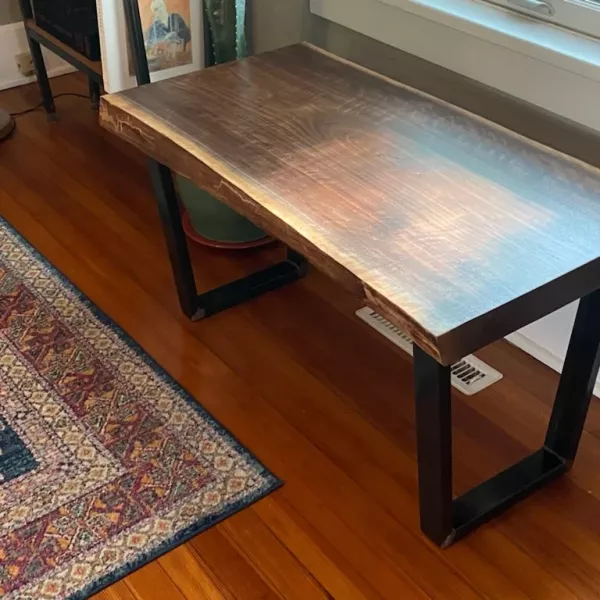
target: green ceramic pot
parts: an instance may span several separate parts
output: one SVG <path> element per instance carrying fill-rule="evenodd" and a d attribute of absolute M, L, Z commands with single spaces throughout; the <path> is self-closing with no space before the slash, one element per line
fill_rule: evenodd
<path fill-rule="evenodd" d="M 227 248 L 245 248 L 263 244 L 270 240 L 262 230 L 227 206 L 199 188 L 189 180 L 181 176 L 177 176 L 176 181 L 180 199 L 186 210 L 183 221 L 185 231 L 189 238 L 206 245 Z M 211 42 L 210 47 L 212 51 L 207 51 L 207 64 L 218 64 L 247 56 L 246 29 L 246 0 L 206 0 L 204 5 L 208 28 L 207 34 Z"/>
<path fill-rule="evenodd" d="M 256 245 L 268 241 L 266 234 L 251 222 L 206 192 L 199 188 L 187 178 L 177 175 L 176 182 L 180 200 L 187 213 L 184 217 L 184 228 L 188 237 L 198 242 L 218 247 L 246 247 Z"/>

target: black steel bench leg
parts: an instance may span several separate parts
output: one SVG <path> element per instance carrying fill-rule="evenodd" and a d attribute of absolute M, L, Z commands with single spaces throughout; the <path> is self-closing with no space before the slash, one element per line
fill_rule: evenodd
<path fill-rule="evenodd" d="M 572 333 L 545 440 L 545 447 L 561 457 L 570 464 L 575 458 L 600 365 L 600 290 L 581 299 Z"/>
<path fill-rule="evenodd" d="M 452 460 L 450 368 L 442 365 L 418 347 L 414 346 L 415 400 L 418 458 L 419 494 L 421 528 L 424 534 L 439 546 L 446 547 L 569 469 L 576 455 L 600 363 L 600 290 L 581 299 L 548 428 L 544 447 L 457 498 L 452 497 Z"/>
<path fill-rule="evenodd" d="M 53 97 L 41 48 L 40 43 L 31 37 L 29 28 L 25 28 L 33 64 L 36 74 L 39 87 L 41 94 L 44 107 L 50 119 L 55 118 L 56 111 Z M 23 19 L 30 19 L 34 17 L 31 2 L 28 0 L 19 0 L 22 15 Z"/>
<path fill-rule="evenodd" d="M 56 114 L 56 110 L 53 96 L 40 44 L 28 34 L 27 36 L 33 63 L 44 107 L 47 114 L 50 119 L 54 118 Z"/>
<path fill-rule="evenodd" d="M 149 169 L 157 203 L 177 292 L 181 308 L 185 315 L 191 319 L 195 317 L 198 306 L 197 297 L 198 295 L 186 240 L 181 220 L 181 215 L 172 173 L 167 167 L 153 160 L 149 160 Z"/>
<path fill-rule="evenodd" d="M 289 249 L 285 260 L 242 278 L 204 293 L 198 294 L 186 239 L 182 225 L 179 204 L 172 173 L 167 166 L 150 159 L 149 167 L 154 188 L 179 300 L 182 311 L 192 320 L 199 320 L 248 300 L 268 291 L 276 289 L 305 275 L 307 268 L 306 260 L 299 254 Z"/>
<path fill-rule="evenodd" d="M 93 109 L 98 111 L 99 106 L 101 93 L 100 88 L 100 83 L 96 80 L 90 77 L 88 80 L 89 92 L 90 101 Z"/>
<path fill-rule="evenodd" d="M 420 512 L 421 530 L 433 541 L 439 545 L 451 544 L 452 526 L 452 453 L 451 428 L 451 389 L 450 368 L 441 365 L 415 345 L 414 350 L 415 394 L 415 408 L 416 416 Z"/>

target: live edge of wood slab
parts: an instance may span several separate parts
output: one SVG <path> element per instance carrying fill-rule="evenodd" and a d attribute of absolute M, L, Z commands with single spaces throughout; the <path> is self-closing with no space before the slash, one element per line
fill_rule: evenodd
<path fill-rule="evenodd" d="M 188 178 L 293 247 L 407 333 L 442 364 L 448 364 L 600 287 L 600 172 L 590 166 L 535 143 L 458 108 L 305 44 L 301 44 L 102 98 L 100 110 L 101 124 L 155 159 Z"/>

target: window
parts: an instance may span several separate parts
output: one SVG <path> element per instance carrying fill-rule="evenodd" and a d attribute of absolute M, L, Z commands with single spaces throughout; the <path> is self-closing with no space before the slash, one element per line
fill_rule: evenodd
<path fill-rule="evenodd" d="M 485 0 L 487 1 L 555 24 L 566 28 L 600 38 L 600 0 Z"/>
<path fill-rule="evenodd" d="M 475 80 L 600 132 L 600 114 L 594 100 L 600 97 L 600 0 L 545 0 L 555 11 L 553 16 L 529 11 L 525 17 L 526 10 L 515 6 L 507 0 L 310 0 L 311 12 L 326 19 Z M 565 18 L 558 22 L 561 7 L 579 15 L 579 25 Z M 349 54 L 360 61 L 360 44 L 348 42 Z M 572 30 L 587 30 L 588 35 L 580 35 Z M 382 60 L 380 64 L 387 69 L 390 61 Z M 372 57 L 368 60 L 373 63 L 377 57 Z"/>

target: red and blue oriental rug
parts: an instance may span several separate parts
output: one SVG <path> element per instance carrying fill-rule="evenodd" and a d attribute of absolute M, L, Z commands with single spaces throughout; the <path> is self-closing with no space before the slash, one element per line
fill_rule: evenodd
<path fill-rule="evenodd" d="M 0 219 L 0 597 L 13 600 L 75 599 L 84 598 L 273 490 L 280 482 L 208 414 L 113 323 Z"/>

